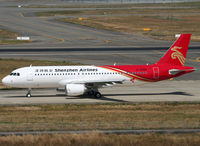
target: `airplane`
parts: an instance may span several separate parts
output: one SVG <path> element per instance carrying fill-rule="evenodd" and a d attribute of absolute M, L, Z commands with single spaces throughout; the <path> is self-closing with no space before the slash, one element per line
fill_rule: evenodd
<path fill-rule="evenodd" d="M 191 36 L 191 34 L 181 34 L 180 36 L 161 59 L 156 63 L 149 65 L 115 65 L 93 66 L 95 65 L 88 66 L 82 65 L 84 66 L 35 66 L 23 67 L 15 70 L 8 75 L 2 79 L 2 83 L 7 86 L 15 87 L 20 88 L 28 88 L 28 93 L 27 91 L 26 97 L 31 97 L 31 88 L 57 88 L 57 91 L 64 91 L 66 95 L 71 96 L 75 96 L 87 94 L 96 98 L 101 98 L 102 96 L 98 89 L 103 87 L 110 86 L 117 84 L 121 84 L 126 81 L 130 82 L 135 83 L 139 81 L 152 83 L 176 77 L 195 71 L 195 67 L 184 66 L 186 56 Z"/>

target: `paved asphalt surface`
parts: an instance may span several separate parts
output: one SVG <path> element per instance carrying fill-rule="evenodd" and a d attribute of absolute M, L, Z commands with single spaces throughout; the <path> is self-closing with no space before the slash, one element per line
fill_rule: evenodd
<path fill-rule="evenodd" d="M 59 23 L 54 21 L 50 18 L 44 18 L 36 17 L 33 15 L 27 15 L 33 12 L 49 10 L 49 8 L 44 9 L 32 8 L 4 7 L 6 6 L 0 8 L 0 16 L 1 24 L 0 22 L 1 27 L 18 32 L 23 36 L 30 36 L 35 43 L 33 44 L 26 44 L 13 46 L 7 45 L 3 47 L 7 47 L 13 48 L 20 47 L 44 47 L 87 47 L 91 46 L 94 47 L 99 46 L 103 47 L 112 46 L 146 46 L 153 45 L 157 44 L 157 41 L 148 38 L 140 37 L 135 35 L 125 34 L 114 32 L 99 30 L 87 27 L 76 25 L 64 23 Z M 63 8 L 51 8 L 51 10 L 63 10 Z M 167 42 L 163 42 L 162 45 L 167 44 Z"/>
<path fill-rule="evenodd" d="M 16 6 L 20 4 L 23 5 L 23 3 L 11 2 L 0 2 L 0 27 L 15 31 L 19 33 L 23 36 L 30 36 L 34 43 L 17 45 L 7 45 L 5 46 L 1 45 L 0 48 L 23 48 L 54 47 L 62 47 L 66 48 L 79 47 L 108 47 L 112 46 L 123 47 L 139 47 L 160 46 L 158 47 L 168 46 L 172 42 L 161 41 L 155 40 L 148 38 L 131 34 L 124 34 L 115 32 L 100 30 L 95 29 L 83 26 L 66 23 L 63 23 L 54 21 L 55 17 L 38 17 L 34 16 L 34 12 L 40 11 L 44 11 L 71 10 L 73 9 L 71 8 L 27 8 L 23 7 L 19 8 Z M 74 8 L 73 10 L 79 10 L 84 9 L 82 8 Z M 199 45 L 199 43 L 193 43 L 193 45 Z M 92 8 L 83 8 L 86 10 Z M 60 17 L 59 15 L 55 18 Z M 45 4 L 48 5 L 48 2 Z M 26 1 L 26 5 L 28 5 Z"/>
<path fill-rule="evenodd" d="M 200 89 L 199 91 L 200 80 L 195 81 L 194 80 L 190 80 L 186 81 L 165 81 L 152 84 L 147 83 L 145 84 L 135 85 L 127 83 L 121 85 L 117 85 L 110 87 L 99 89 L 103 96 L 101 99 L 97 99 L 87 96 L 81 96 L 73 97 L 67 96 L 62 92 L 58 92 L 54 89 L 34 89 L 32 92 L 32 98 L 25 97 L 27 90 L 0 90 L 0 105 L 25 105 L 48 104 L 88 104 L 105 103 L 123 103 L 154 102 L 200 102 Z"/>

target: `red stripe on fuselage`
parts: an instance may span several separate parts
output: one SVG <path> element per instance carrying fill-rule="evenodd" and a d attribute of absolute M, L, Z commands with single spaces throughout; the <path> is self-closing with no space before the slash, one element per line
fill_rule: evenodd
<path fill-rule="evenodd" d="M 97 66 L 103 68 L 104 68 L 117 72 L 122 73 L 120 74 L 128 77 L 132 79 L 131 80 L 133 83 L 135 79 L 148 82 L 155 82 L 158 80 L 154 80 L 139 76 L 132 73 L 133 72 L 138 72 L 135 70 L 134 71 L 131 65 L 131 71 L 130 68 L 129 68 L 130 66 L 124 65 L 121 66 Z M 127 70 L 122 69 L 125 68 L 126 68 L 127 67 L 130 69 Z M 148 72 L 147 69 L 146 71 L 142 71 L 144 72 Z M 137 68 L 133 68 L 135 69 Z"/>

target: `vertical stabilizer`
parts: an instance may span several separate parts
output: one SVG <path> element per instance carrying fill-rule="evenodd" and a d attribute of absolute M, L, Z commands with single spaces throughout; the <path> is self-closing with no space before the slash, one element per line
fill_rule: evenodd
<path fill-rule="evenodd" d="M 158 64 L 165 64 L 178 65 L 183 66 L 185 62 L 187 52 L 191 36 L 191 34 L 181 34 L 181 35 L 177 40 L 170 48 L 166 53 L 157 63 Z"/>

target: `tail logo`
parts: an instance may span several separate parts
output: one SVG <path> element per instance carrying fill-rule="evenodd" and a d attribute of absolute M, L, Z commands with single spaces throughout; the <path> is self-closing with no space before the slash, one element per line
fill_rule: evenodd
<path fill-rule="evenodd" d="M 171 58 L 174 59 L 178 58 L 178 59 L 183 66 L 185 62 L 185 57 L 183 55 L 178 49 L 182 49 L 182 47 L 179 47 L 175 46 L 170 50 L 175 51 L 171 54 Z"/>

